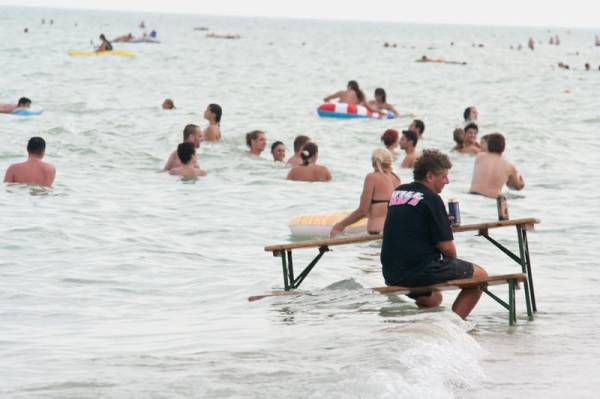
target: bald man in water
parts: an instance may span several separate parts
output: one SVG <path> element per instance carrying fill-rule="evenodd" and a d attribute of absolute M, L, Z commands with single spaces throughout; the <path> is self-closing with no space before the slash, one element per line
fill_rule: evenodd
<path fill-rule="evenodd" d="M 28 158 L 26 161 L 10 165 L 5 174 L 4 182 L 11 183 L 37 184 L 44 186 L 51 187 L 56 175 L 56 170 L 53 165 L 42 161 L 45 154 L 46 143 L 44 139 L 40 137 L 32 137 L 29 141 L 27 146 Z"/>

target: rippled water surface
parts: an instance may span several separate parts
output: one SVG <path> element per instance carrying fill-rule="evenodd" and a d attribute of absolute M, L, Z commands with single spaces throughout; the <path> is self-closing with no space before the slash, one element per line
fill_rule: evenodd
<path fill-rule="evenodd" d="M 594 397 L 600 351 L 597 283 L 600 279 L 597 256 L 600 213 L 598 71 L 584 72 L 583 63 L 600 64 L 600 48 L 593 48 L 594 31 L 412 25 L 348 22 L 224 18 L 200 16 L 4 8 L 0 8 L 0 103 L 26 96 L 45 109 L 43 116 L 23 118 L 0 114 L 0 170 L 24 158 L 27 139 L 38 134 L 48 141 L 46 160 L 57 166 L 57 177 L 52 190 L 10 185 L 0 191 L 0 396 L 14 398 L 201 398 L 274 397 L 306 398 L 519 397 Z M 324 96 L 342 88 L 350 78 L 357 80 L 370 96 L 375 87 L 384 87 L 397 110 L 414 113 L 428 125 L 419 148 L 452 148 L 452 132 L 467 105 L 479 107 L 482 134 L 500 131 L 508 137 L 506 156 L 518 166 L 528 184 L 524 191 L 509 194 L 510 217 L 539 217 L 543 222 L 529 235 L 539 312 L 534 322 L 526 322 L 522 296 L 518 297 L 520 323 L 508 328 L 505 310 L 485 296 L 466 323 L 458 319 L 448 308 L 456 293 L 447 293 L 443 308 L 419 312 L 408 298 L 373 294 L 365 287 L 382 286 L 377 242 L 340 247 L 325 256 L 301 287 L 308 294 L 247 302 L 247 296 L 282 288 L 280 261 L 263 250 L 265 245 L 294 241 L 286 224 L 296 214 L 349 210 L 357 205 L 364 176 L 370 169 L 370 155 L 385 128 L 406 129 L 412 118 L 389 121 L 319 119 L 314 111 Z M 309 134 L 320 147 L 319 162 L 329 167 L 335 179 L 326 185 L 284 181 L 287 170 L 271 162 L 266 152 L 259 161 L 245 156 L 245 132 L 264 129 L 270 142 L 281 139 L 290 150 L 296 134 Z M 198 159 L 209 176 L 189 182 L 161 173 L 162 166 L 179 141 L 183 127 L 190 122 L 207 127 L 201 113 L 211 101 L 223 105 L 222 143 L 202 143 Z M 495 201 L 468 195 L 473 158 L 452 154 L 451 182 L 441 196 L 459 198 L 464 224 L 495 219 Z M 161 44 L 121 44 L 114 47 L 136 52 L 136 57 L 68 57 L 67 50 L 88 50 L 101 32 L 110 38 L 133 31 L 141 20 L 157 31 Z M 464 232 L 455 236 L 460 257 L 480 263 L 492 273 L 517 272 L 516 265 L 482 239 Z M 422 55 L 468 62 L 465 66 L 414 63 Z M 208 26 L 211 32 L 241 34 L 240 40 L 208 39 L 198 26 Z M 534 52 L 509 49 L 531 37 L 542 41 Z M 500 228 L 495 234 L 502 243 L 515 247 L 514 231 Z M 178 109 L 169 112 L 159 109 L 164 98 L 172 97 Z M 307 263 L 315 254 L 298 250 L 296 264 Z M 561 35 L 561 46 L 546 45 L 549 34 Z M 553 68 L 559 60 L 572 65 L 569 71 Z M 410 171 L 398 170 L 404 183 L 411 180 Z M 382 48 L 385 41 L 398 44 L 396 48 Z"/>

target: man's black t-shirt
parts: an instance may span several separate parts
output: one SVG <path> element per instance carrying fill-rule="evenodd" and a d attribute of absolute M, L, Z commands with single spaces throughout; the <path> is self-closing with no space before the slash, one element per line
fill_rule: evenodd
<path fill-rule="evenodd" d="M 393 193 L 390 200 L 383 232 L 383 241 L 381 255 L 382 271 L 387 285 L 397 284 L 405 276 L 415 272 L 437 259 L 441 259 L 441 254 L 436 246 L 438 242 L 454 240 L 445 206 L 440 196 L 421 183 L 415 182 L 399 186 Z"/>

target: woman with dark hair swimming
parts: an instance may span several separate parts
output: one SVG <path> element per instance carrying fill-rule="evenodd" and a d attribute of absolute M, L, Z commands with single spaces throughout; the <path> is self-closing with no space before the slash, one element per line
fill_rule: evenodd
<path fill-rule="evenodd" d="M 334 237 L 348 226 L 359 221 L 364 217 L 368 217 L 367 230 L 370 234 L 378 234 L 382 232 L 387 213 L 387 206 L 393 191 L 397 187 L 401 184 L 400 179 L 392 170 L 393 158 L 391 153 L 386 148 L 378 148 L 373 151 L 372 156 L 372 164 L 374 171 L 370 173 L 365 177 L 359 207 L 344 219 L 333 226 L 330 232 L 330 237 Z"/>
<path fill-rule="evenodd" d="M 217 141 L 221 139 L 220 122 L 221 121 L 222 109 L 218 104 L 214 104 L 210 103 L 207 107 L 204 113 L 204 119 L 208 120 L 209 125 L 204 131 L 204 141 Z"/>
<path fill-rule="evenodd" d="M 349 81 L 346 90 L 342 90 L 335 93 L 324 98 L 324 102 L 328 102 L 333 99 L 338 98 L 340 103 L 345 103 L 350 104 L 361 105 L 365 107 L 369 110 L 373 112 L 378 112 L 378 109 L 367 102 L 364 94 L 356 81 Z"/>
<path fill-rule="evenodd" d="M 316 164 L 318 157 L 318 146 L 314 143 L 310 142 L 304 145 L 301 155 L 303 161 L 302 165 L 293 167 L 288 174 L 287 179 L 290 180 L 314 182 L 319 181 L 328 181 L 332 179 L 331 174 L 327 167 Z"/>

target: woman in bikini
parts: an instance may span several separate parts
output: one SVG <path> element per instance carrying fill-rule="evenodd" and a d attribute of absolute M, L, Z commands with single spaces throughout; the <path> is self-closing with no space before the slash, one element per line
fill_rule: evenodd
<path fill-rule="evenodd" d="M 392 170 L 393 158 L 391 153 L 385 148 L 378 148 L 373 151 L 372 156 L 372 164 L 375 171 L 368 174 L 365 179 L 361 196 L 359 207 L 343 220 L 333 226 L 330 232 L 330 237 L 334 237 L 348 226 L 356 222 L 365 217 L 368 217 L 367 228 L 369 234 L 378 234 L 382 232 L 387 212 L 387 205 L 394 189 L 400 185 L 400 179 Z"/>

